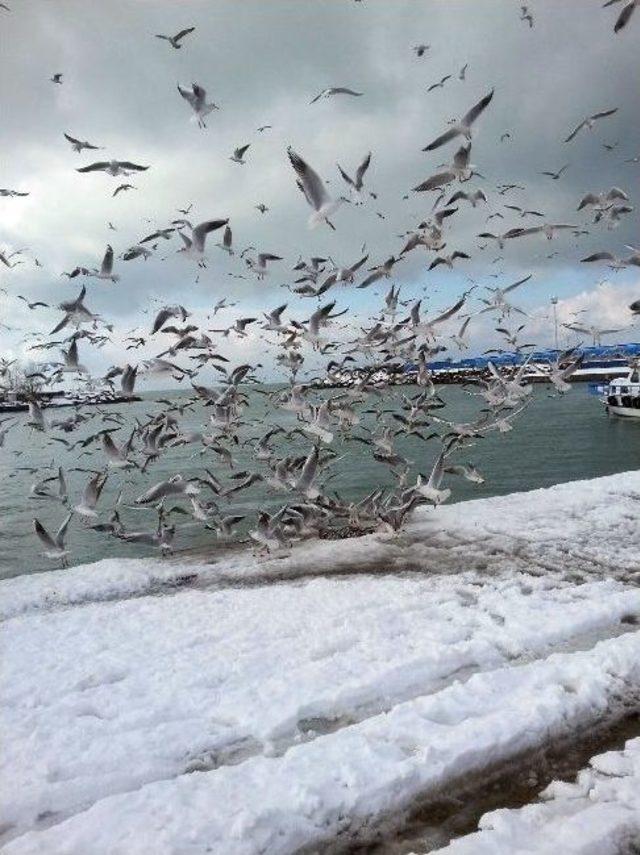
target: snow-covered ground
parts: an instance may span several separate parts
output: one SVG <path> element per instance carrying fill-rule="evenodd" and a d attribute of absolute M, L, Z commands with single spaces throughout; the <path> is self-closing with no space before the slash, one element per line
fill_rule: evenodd
<path fill-rule="evenodd" d="M 612 715 L 637 702 L 640 672 L 640 567 L 640 472 L 477 501 L 422 512 L 399 538 L 372 536 L 348 541 L 301 545 L 285 558 L 257 559 L 241 553 L 214 564 L 111 561 L 2 582 L 2 732 L 0 777 L 5 783 L 0 830 L 6 853 L 119 853 L 288 853 L 337 841 L 364 840 L 398 824 L 416 800 L 455 786 L 464 778 Z"/>

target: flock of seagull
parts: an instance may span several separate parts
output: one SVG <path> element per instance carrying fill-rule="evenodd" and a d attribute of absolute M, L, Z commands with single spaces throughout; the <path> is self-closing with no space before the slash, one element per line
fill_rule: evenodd
<path fill-rule="evenodd" d="M 9 393 L 19 380 L 29 408 L 26 427 L 46 443 L 89 458 L 84 489 L 79 496 L 68 488 L 68 469 L 54 463 L 47 473 L 23 466 L 35 476 L 29 499 L 60 505 L 62 520 L 53 534 L 35 517 L 33 526 L 48 558 L 68 564 L 67 531 L 73 521 L 98 535 L 170 552 L 179 527 L 201 525 L 219 539 L 228 539 L 244 529 L 260 551 L 282 552 L 301 539 L 375 531 L 397 533 L 418 505 L 438 505 L 450 498 L 452 477 L 482 484 L 484 477 L 467 457 L 486 434 L 511 431 L 514 419 L 530 405 L 532 386 L 526 382 L 534 344 L 523 339 L 527 315 L 512 297 L 533 278 L 530 274 L 504 286 L 473 283 L 443 311 L 425 312 L 424 298 L 406 300 L 393 278 L 395 269 L 413 252 L 424 256 L 426 270 L 465 264 L 470 254 L 451 247 L 457 213 L 463 204 L 480 209 L 490 204 L 490 191 L 468 183 L 482 176 L 470 161 L 475 132 L 490 111 L 495 93 L 491 89 L 422 149 L 426 153 L 443 150 L 448 161 L 412 189 L 417 198 L 436 198 L 431 214 L 401 236 L 394 255 L 374 260 L 363 246 L 344 264 L 327 257 L 298 258 L 286 287 L 297 301 L 312 301 L 296 318 L 284 302 L 255 317 L 237 317 L 212 328 L 195 322 L 192 311 L 180 304 L 160 305 L 147 329 L 133 328 L 123 340 L 127 351 L 145 350 L 141 361 L 112 366 L 102 377 L 92 377 L 81 360 L 80 348 L 102 347 L 115 336 L 113 323 L 92 310 L 86 284 L 95 279 L 118 288 L 121 274 L 113 270 L 135 259 L 156 257 L 173 246 L 198 273 L 220 252 L 237 262 L 237 277 L 264 279 L 286 257 L 237 245 L 229 217 L 193 220 L 191 204 L 116 257 L 110 244 L 96 267 L 77 266 L 61 275 L 83 282 L 76 297 L 53 305 L 12 293 L 32 311 L 48 309 L 59 313 L 48 336 L 34 336 L 29 349 L 39 360 L 35 368 L 21 368 L 14 359 L 0 358 L 0 386 Z M 473 319 L 489 313 L 502 346 L 486 353 L 519 352 L 524 359 L 516 369 L 501 369 L 490 360 L 484 378 L 467 383 L 463 390 L 479 405 L 475 419 L 463 424 L 446 417 L 447 403 L 435 383 L 429 364 L 452 344 L 466 350 Z M 341 190 L 336 192 L 302 154 L 290 147 L 286 150 L 292 180 L 309 212 L 309 228 L 337 230 L 343 204 L 359 207 L 378 196 L 367 184 L 374 153 L 366 152 L 354 170 L 337 166 Z M 515 216 L 523 223 L 500 231 L 479 230 L 480 248 L 494 245 L 498 250 L 538 234 L 550 242 L 564 231 L 578 236 L 589 232 L 581 224 L 548 222 L 542 212 L 506 203 L 486 219 Z M 357 501 L 347 501 L 331 484 L 342 459 L 357 446 L 389 474 L 390 486 L 379 486 Z M 257 327 L 287 382 L 273 389 L 258 383 L 258 364 L 232 364 L 222 350 L 226 340 L 246 338 Z M 141 376 L 177 381 L 190 395 L 156 400 L 162 409 L 132 422 L 108 398 L 132 398 Z M 614 186 L 576 199 L 575 213 L 589 214 L 604 236 L 634 210 L 627 191 Z M 349 288 L 366 289 L 377 283 L 386 289 L 367 326 L 350 325 L 337 296 Z M 176 472 L 143 490 L 138 483 L 176 448 L 190 448 L 202 469 L 193 477 Z M 552 388 L 562 395 L 582 359 L 577 346 L 561 353 L 546 372 Z M 66 417 L 48 406 L 50 388 L 73 377 L 86 396 Z M 176 86 L 201 130 L 216 107 L 200 84 Z M 77 167 L 79 174 L 101 172 L 113 178 L 138 176 L 151 166 L 112 158 Z M 621 256 L 604 249 L 580 260 L 615 270 L 640 265 L 640 250 L 630 246 Z M 237 501 L 253 486 L 283 498 L 278 509 L 268 513 L 256 498 L 253 512 L 239 511 Z M 614 106 L 585 117 L 564 138 L 565 145 L 617 114 Z M 310 100 L 365 98 L 367 94 L 343 85 L 323 89 Z M 174 50 L 185 49 L 198 30 L 192 25 L 173 35 L 155 35 Z M 392 398 L 387 389 L 409 364 L 415 366 L 415 385 Z M 0 264 L 5 271 L 32 260 L 27 250 L 0 251 Z M 428 466 L 413 464 L 402 447 L 408 439 L 423 442 Z M 614 331 L 586 325 L 577 318 L 566 327 L 595 341 Z M 325 370 L 302 381 L 301 377 L 309 352 L 328 359 Z M 133 529 L 125 518 L 128 509 L 147 509 L 153 523 Z M 75 153 L 95 152 L 102 147 L 61 131 Z M 21 423 L 12 415 L 0 419 L 0 448 Z M 250 144 L 243 144 L 228 156 L 236 165 L 246 166 Z M 638 0 L 624 6 L 614 31 L 627 27 Z M 235 304 L 225 297 L 214 305 L 209 320 L 229 312 Z M 346 389 L 325 390 L 352 369 L 357 369 Z M 106 484 L 117 481 L 117 499 L 107 505 L 102 496 Z M 497 198 L 525 189 L 518 184 L 496 186 Z M 185 414 L 205 419 L 199 431 L 184 426 Z M 250 449 L 250 468 L 238 466 L 239 448 Z M 571 165 L 541 173 L 557 182 Z M 1 189 L 0 197 L 28 197 L 25 190 Z M 215 371 L 219 382 L 207 385 L 201 376 L 206 369 Z M 533 29 L 535 17 L 522 5 L 521 18 Z M 418 60 L 428 54 L 429 44 L 411 48 Z M 112 195 L 136 188 L 122 182 Z M 55 73 L 50 81 L 63 86 L 63 73 Z M 640 299 L 630 306 L 631 314 L 640 315 Z M 427 89 L 443 88 L 450 74 Z M 263 204 L 255 206 L 263 216 L 269 209 Z M 466 80 L 467 63 L 457 77 Z M 507 131 L 498 146 L 511 140 Z"/>

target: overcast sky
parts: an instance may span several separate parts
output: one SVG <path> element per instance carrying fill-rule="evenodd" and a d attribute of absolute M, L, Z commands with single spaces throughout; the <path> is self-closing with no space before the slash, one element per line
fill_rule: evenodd
<path fill-rule="evenodd" d="M 90 308 L 116 323 L 115 341 L 82 361 L 96 369 L 128 359 L 118 337 L 134 326 L 147 331 L 157 300 L 184 304 L 202 317 L 223 294 L 239 302 L 239 308 L 215 321 L 231 322 L 235 313 L 254 314 L 288 301 L 292 316 L 306 319 L 316 302 L 295 299 L 283 288 L 299 255 L 329 255 L 341 265 L 355 262 L 364 243 L 372 265 L 401 250 L 402 234 L 430 214 L 435 196 L 410 191 L 452 157 L 457 143 L 426 154 L 421 149 L 493 87 L 495 99 L 478 121 L 471 158 L 483 176 L 464 186 L 484 188 L 490 204 L 473 210 L 463 202 L 447 235 L 447 250 L 460 249 L 473 256 L 452 272 L 440 267 L 427 274 L 428 256 L 417 250 L 395 269 L 406 298 L 426 291 L 425 305 L 436 310 L 451 303 L 472 278 L 482 285 L 509 281 L 531 272 L 534 280 L 518 293 L 541 345 L 553 341 L 546 315 L 551 295 L 558 294 L 562 319 L 583 307 L 594 324 L 629 324 L 628 302 L 640 297 L 638 268 L 611 274 L 606 267 L 580 264 L 578 259 L 603 248 L 623 256 L 625 244 L 638 244 L 638 216 L 634 211 L 613 231 L 575 209 L 583 194 L 621 186 L 637 203 L 640 165 L 623 162 L 640 153 L 640 12 L 618 36 L 612 32 L 619 5 L 605 10 L 597 0 L 532 0 L 533 28 L 521 19 L 517 0 L 212 0 L 173 2 L 108 0 L 8 0 L 11 12 L 0 11 L 2 134 L 0 186 L 30 192 L 27 198 L 0 198 L 0 250 L 29 247 L 24 265 L 0 270 L 0 319 L 4 353 L 25 354 L 24 332 L 51 329 L 61 315 L 54 309 L 29 311 L 16 294 L 54 304 L 77 295 L 78 283 L 59 276 L 76 265 L 97 266 L 109 241 L 118 255 L 191 202 L 193 221 L 229 216 L 238 250 L 248 245 L 283 256 L 266 280 L 232 278 L 228 273 L 247 273 L 238 255 L 230 259 L 209 240 L 207 269 L 201 272 L 179 254 L 177 238 L 160 247 L 151 260 L 117 261 L 118 285 L 88 280 Z M 379 195 L 361 207 L 345 205 L 335 216 L 336 231 L 307 229 L 308 210 L 285 154 L 290 144 L 339 192 L 346 192 L 335 163 L 352 173 L 368 150 L 373 154 L 365 185 Z M 507 202 L 542 211 L 548 220 L 588 226 L 589 236 L 563 235 L 549 243 L 542 235 L 509 242 L 497 263 L 493 245 L 480 251 L 477 232 L 503 230 L 525 222 L 502 207 Z M 334 290 L 339 309 L 351 307 L 350 320 L 374 314 L 389 283 L 363 291 Z M 176 83 L 202 85 L 220 109 L 210 115 L 204 131 L 190 120 L 190 108 L 177 92 Z M 129 179 L 75 172 L 75 168 L 106 156 L 150 165 L 147 173 Z M 617 106 L 619 112 L 565 145 L 563 138 L 586 115 Z M 226 344 L 232 357 L 256 356 L 263 348 L 256 331 L 247 342 Z M 308 103 L 322 88 L 345 85 L 365 94 Z M 74 153 L 62 132 L 105 146 L 105 151 Z M 154 34 L 172 34 L 187 26 L 197 27 L 177 51 Z M 472 324 L 475 351 L 489 344 L 490 324 Z M 524 184 L 527 190 L 500 197 L 495 188 L 501 181 Z M 244 167 L 228 160 L 235 146 L 251 143 Z M 558 182 L 539 174 L 570 164 Z M 114 188 L 127 180 L 138 188 L 112 198 Z M 428 85 L 451 73 L 443 88 L 427 94 Z M 419 42 L 431 45 L 421 59 L 411 49 Z M 133 354 L 138 359 L 158 351 L 156 345 Z M 486 223 L 487 214 L 498 211 L 506 217 Z M 264 216 L 254 206 L 260 202 L 270 207 Z M 62 86 L 49 81 L 60 71 Z M 635 329 L 620 340 L 639 338 Z M 465 81 L 457 75 L 468 64 Z M 603 144 L 619 143 L 610 153 Z"/>

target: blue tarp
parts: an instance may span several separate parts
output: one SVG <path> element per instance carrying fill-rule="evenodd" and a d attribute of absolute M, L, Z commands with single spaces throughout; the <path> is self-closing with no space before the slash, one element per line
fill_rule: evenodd
<path fill-rule="evenodd" d="M 469 357 L 456 361 L 449 359 L 430 362 L 429 366 L 432 370 L 481 369 L 485 368 L 490 361 L 497 365 L 519 365 L 528 358 L 529 354 L 512 352 L 495 355 L 488 354 L 483 356 Z M 632 357 L 640 357 L 640 343 L 621 344 L 583 347 L 576 349 L 576 353 L 583 353 L 585 366 L 596 367 L 605 367 L 610 361 L 618 359 L 627 360 Z M 530 361 L 546 363 L 554 363 L 561 352 L 554 349 L 547 349 L 532 352 Z M 415 370 L 416 366 L 412 364 L 405 365 L 405 371 Z"/>

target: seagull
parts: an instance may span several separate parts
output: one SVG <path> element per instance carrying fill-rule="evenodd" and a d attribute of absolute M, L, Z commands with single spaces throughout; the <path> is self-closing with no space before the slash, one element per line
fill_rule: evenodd
<path fill-rule="evenodd" d="M 181 95 L 191 106 L 195 114 L 193 118 L 201 129 L 206 127 L 205 118 L 212 110 L 219 110 L 218 106 L 214 102 L 206 103 L 206 90 L 197 84 L 193 83 L 190 91 L 177 84 L 178 91 Z"/>
<path fill-rule="evenodd" d="M 534 24 L 534 20 L 532 15 L 529 11 L 527 5 L 521 5 L 521 11 L 520 20 L 527 21 L 531 29 Z"/>
<path fill-rule="evenodd" d="M 50 82 L 61 85 L 63 82 L 62 78 L 64 74 L 60 73 L 54 73 L 52 77 L 51 79 L 50 77 Z"/>
<path fill-rule="evenodd" d="M 122 254 L 121 258 L 125 261 L 129 261 L 142 256 L 145 260 L 152 256 L 153 252 L 145 247 L 140 245 L 136 245 L 131 247 Z"/>
<path fill-rule="evenodd" d="M 611 116 L 617 112 L 618 108 L 614 108 L 599 112 L 587 117 L 583 120 L 575 127 L 564 141 L 565 143 L 571 141 L 575 138 L 582 128 L 593 129 L 595 122 L 599 119 Z"/>
<path fill-rule="evenodd" d="M 127 364 L 124 369 L 121 378 L 120 384 L 123 395 L 130 397 L 133 393 L 137 376 L 138 366 L 133 367 Z"/>
<path fill-rule="evenodd" d="M 420 44 L 413 47 L 412 49 L 416 56 L 420 58 L 424 55 L 426 51 L 430 48 L 430 45 L 424 44 Z"/>
<path fill-rule="evenodd" d="M 242 158 L 250 146 L 250 144 L 246 144 L 246 145 L 239 147 L 234 150 L 233 155 L 229 159 L 239 164 L 244 164 L 245 160 Z"/>
<path fill-rule="evenodd" d="M 142 244 L 157 240 L 158 239 L 170 240 L 172 236 L 176 231 L 176 228 L 172 227 L 158 229 L 154 232 L 148 235 L 144 238 L 139 241 L 139 244 Z"/>
<path fill-rule="evenodd" d="M 111 160 L 107 162 L 97 162 L 81 168 L 77 168 L 77 172 L 84 173 L 102 171 L 114 177 L 120 175 L 128 176 L 136 172 L 140 172 L 148 170 L 149 166 L 142 166 L 132 162 Z"/>
<path fill-rule="evenodd" d="M 457 201 L 463 199 L 469 202 L 474 209 L 479 202 L 487 202 L 487 198 L 485 194 L 480 188 L 475 191 L 470 193 L 460 190 L 456 191 L 446 203 L 447 207 L 453 204 Z"/>
<path fill-rule="evenodd" d="M 465 146 L 461 146 L 454 155 L 453 162 L 445 171 L 437 173 L 426 180 L 417 186 L 413 188 L 413 192 L 423 192 L 438 189 L 452 182 L 457 178 L 460 181 L 465 181 L 471 178 L 474 173 L 473 167 L 469 162 L 471 147 L 471 142 Z"/>
<path fill-rule="evenodd" d="M 581 259 L 581 263 L 591 263 L 601 261 L 605 261 L 610 262 L 608 266 L 613 270 L 617 270 L 622 269 L 628 266 L 635 266 L 640 267 L 640 251 L 635 250 L 631 247 L 626 247 L 633 250 L 631 255 L 624 259 L 618 257 L 607 251 L 598 252 Z"/>
<path fill-rule="evenodd" d="M 578 333 L 591 336 L 593 341 L 593 345 L 596 346 L 601 344 L 601 340 L 604 335 L 611 335 L 623 331 L 622 328 L 610 329 L 604 329 L 593 326 L 586 327 L 574 324 L 561 324 L 566 328 Z"/>
<path fill-rule="evenodd" d="M 88 373 L 86 367 L 79 363 L 79 357 L 77 340 L 74 337 L 67 351 L 63 350 L 61 352 L 64 360 L 64 364 L 61 369 L 62 372 L 75 373 Z"/>
<path fill-rule="evenodd" d="M 29 414 L 26 424 L 36 430 L 43 432 L 47 429 L 47 424 L 42 410 L 36 399 L 28 402 Z"/>
<path fill-rule="evenodd" d="M 158 483 L 133 500 L 135 505 L 143 505 L 153 503 L 169 496 L 183 495 L 189 497 L 199 495 L 200 489 L 193 483 L 185 480 L 179 473 L 166 480 Z"/>
<path fill-rule="evenodd" d="M 26 192 L 9 189 L 4 188 L 0 188 L 0 197 L 7 197 L 11 198 L 18 197 L 25 197 L 29 195 L 29 192 Z"/>
<path fill-rule="evenodd" d="M 261 214 L 264 214 L 269 211 L 269 209 L 264 203 L 260 203 L 254 206 Z"/>
<path fill-rule="evenodd" d="M 375 268 L 372 268 L 370 274 L 356 287 L 359 289 L 363 289 L 383 278 L 390 278 L 392 267 L 401 259 L 391 256 L 382 264 Z"/>
<path fill-rule="evenodd" d="M 635 9 L 638 4 L 638 0 L 631 0 L 622 10 L 616 21 L 614 28 L 614 32 L 617 33 L 627 25 Z M 619 0 L 609 0 L 604 4 L 603 9 L 621 1 Z"/>
<path fill-rule="evenodd" d="M 272 261 L 282 260 L 282 257 L 269 253 L 259 253 L 256 261 L 250 258 L 245 259 L 246 264 L 256 273 L 259 279 L 263 279 L 269 272 L 267 266 L 267 262 Z"/>
<path fill-rule="evenodd" d="M 95 269 L 88 272 L 87 275 L 93 278 L 97 278 L 103 280 L 107 280 L 115 283 L 120 280 L 118 275 L 113 274 L 114 251 L 111 245 L 107 245 L 106 251 L 100 268 L 99 270 Z"/>
<path fill-rule="evenodd" d="M 442 77 L 440 81 L 431 85 L 427 89 L 427 93 L 431 92 L 437 88 L 443 88 L 444 84 L 447 80 L 451 79 L 452 75 L 450 74 Z"/>
<path fill-rule="evenodd" d="M 30 310 L 40 307 L 49 307 L 49 304 L 45 303 L 41 301 L 30 302 L 27 298 L 22 295 L 17 295 L 17 299 L 23 300 L 26 304 Z"/>
<path fill-rule="evenodd" d="M 98 515 L 95 508 L 108 477 L 108 472 L 99 472 L 89 479 L 84 491 L 81 502 L 72 509 L 85 518 L 91 518 L 95 519 Z"/>
<path fill-rule="evenodd" d="M 179 318 L 184 323 L 189 315 L 186 309 L 180 305 L 173 306 L 164 306 L 157 314 L 151 329 L 150 334 L 153 335 L 162 329 L 162 328 L 170 318 Z"/>
<path fill-rule="evenodd" d="M 471 316 L 468 316 L 463 323 L 459 330 L 457 334 L 450 336 L 451 339 L 457 346 L 460 350 L 468 350 L 468 344 L 465 336 L 469 323 L 471 319 Z"/>
<path fill-rule="evenodd" d="M 123 183 L 118 186 L 114 191 L 112 195 L 112 198 L 116 196 L 121 192 L 130 190 L 131 189 L 137 189 L 135 186 L 128 183 Z"/>
<path fill-rule="evenodd" d="M 201 223 L 192 229 L 191 239 L 181 231 L 178 232 L 184 243 L 184 247 L 177 251 L 184 252 L 190 258 L 197 260 L 201 266 L 204 262 L 204 255 L 206 238 L 209 233 L 219 229 L 228 224 L 229 218 L 217 220 L 207 221 Z"/>
<path fill-rule="evenodd" d="M 355 191 L 359 194 L 362 189 L 364 176 L 370 164 L 371 158 L 371 152 L 369 152 L 358 167 L 356 171 L 355 179 L 352 179 L 337 163 L 337 167 L 344 181 Z"/>
<path fill-rule="evenodd" d="M 49 558 L 62 560 L 63 567 L 67 567 L 66 557 L 69 551 L 65 549 L 64 540 L 68 526 L 74 513 L 70 512 L 59 527 L 54 537 L 51 536 L 37 518 L 33 520 L 34 531 L 46 549 L 45 556 Z"/>
<path fill-rule="evenodd" d="M 570 164 L 566 164 L 562 167 L 557 172 L 547 171 L 543 171 L 539 174 L 551 177 L 554 180 L 558 180 L 566 169 L 568 168 Z"/>
<path fill-rule="evenodd" d="M 231 228 L 227 225 L 224 230 L 222 243 L 215 244 L 220 248 L 227 252 L 229 255 L 233 255 L 234 251 L 232 247 L 232 232 Z"/>
<path fill-rule="evenodd" d="M 82 141 L 77 139 L 66 133 L 62 134 L 71 144 L 74 151 L 81 153 L 83 149 L 92 150 L 98 150 L 103 147 L 97 146 L 92 144 L 87 141 Z"/>
<path fill-rule="evenodd" d="M 263 125 L 257 128 L 257 132 L 261 132 L 260 133 L 264 132 L 264 131 L 272 128 L 272 126 L 267 124 L 268 125 Z"/>
<path fill-rule="evenodd" d="M 318 346 L 320 342 L 320 329 L 325 326 L 329 325 L 330 321 L 335 318 L 345 314 L 348 309 L 332 314 L 331 313 L 335 307 L 335 301 L 334 301 L 317 309 L 310 317 L 308 321 L 308 328 L 302 334 L 305 339 L 313 344 L 314 348 Z"/>
<path fill-rule="evenodd" d="M 445 457 L 446 453 L 444 449 L 439 455 L 434 464 L 428 480 L 426 480 L 420 473 L 413 491 L 424 498 L 430 503 L 437 506 L 447 501 L 451 494 L 451 489 L 441 489 L 441 484 L 445 471 Z"/>
<path fill-rule="evenodd" d="M 629 201 L 629 197 L 622 189 L 613 186 L 607 193 L 602 193 L 598 194 L 590 193 L 586 194 L 581 200 L 577 209 L 579 211 L 590 206 L 595 206 L 605 208 L 608 203 L 612 203 L 616 200 Z"/>
<path fill-rule="evenodd" d="M 310 228 L 315 228 L 323 222 L 327 223 L 331 228 L 335 230 L 328 217 L 335 213 L 341 204 L 350 201 L 342 196 L 334 200 L 330 197 L 325 188 L 324 183 L 320 177 L 292 148 L 288 146 L 287 153 L 292 166 L 298 176 L 296 182 L 308 203 L 314 210 L 309 219 L 308 223 Z"/>
<path fill-rule="evenodd" d="M 156 35 L 155 37 L 169 42 L 171 46 L 175 49 L 179 49 L 183 46 L 179 43 L 183 38 L 194 31 L 196 27 L 191 27 L 182 30 L 173 36 L 161 35 Z"/>
<path fill-rule="evenodd" d="M 458 75 L 459 80 L 463 81 L 466 80 L 466 72 L 468 67 L 468 63 L 466 63 L 461 69 Z"/>
<path fill-rule="evenodd" d="M 423 149 L 423 151 L 432 151 L 461 135 L 465 137 L 467 140 L 471 140 L 471 129 L 474 122 L 485 109 L 493 98 L 494 91 L 493 89 L 485 96 L 465 114 L 460 122 L 454 124 L 443 134 L 437 138 Z"/>
<path fill-rule="evenodd" d="M 10 253 L 0 252 L 0 262 L 4 264 L 7 268 L 12 268 L 24 262 L 22 260 L 18 260 L 11 263 L 10 262 L 11 259 L 21 254 L 23 250 L 15 250 Z"/>
<path fill-rule="evenodd" d="M 282 323 L 281 316 L 287 307 L 287 304 L 283 304 L 270 312 L 271 313 L 263 313 L 266 320 L 266 324 L 263 324 L 263 329 L 270 331 L 274 331 L 279 332 L 284 330 L 285 328 Z"/>
<path fill-rule="evenodd" d="M 431 270 L 444 263 L 449 269 L 453 269 L 453 262 L 456 258 L 469 259 L 469 255 L 463 252 L 455 251 L 452 254 L 443 256 L 437 256 L 431 263 L 428 269 Z"/>
<path fill-rule="evenodd" d="M 95 322 L 97 318 L 84 304 L 84 298 L 86 295 L 86 286 L 83 285 L 77 299 L 70 301 L 65 301 L 59 304 L 58 308 L 65 313 L 63 318 L 50 333 L 52 335 L 58 332 L 70 323 L 72 323 L 78 326 L 83 323 L 91 321 Z"/>
<path fill-rule="evenodd" d="M 528 216 L 534 216 L 543 218 L 545 215 L 541 212 L 533 210 L 524 209 L 519 206 L 515 205 L 511 205 L 505 204 L 504 207 L 517 212 L 521 214 L 521 218 Z"/>
<path fill-rule="evenodd" d="M 573 229 L 578 228 L 574 225 L 568 224 L 544 224 L 534 227 L 521 229 L 517 235 L 513 237 L 521 237 L 541 233 L 545 235 L 548 240 L 552 240 L 555 235 L 555 232 L 561 230 Z"/>
<path fill-rule="evenodd" d="M 113 441 L 109 432 L 102 433 L 102 442 L 103 450 L 111 467 L 124 469 L 132 467 L 135 464 L 127 459 L 132 449 L 135 430 L 131 432 L 128 441 L 119 446 Z"/>
<path fill-rule="evenodd" d="M 323 90 L 311 100 L 310 104 L 316 103 L 319 99 L 326 99 L 338 94 L 343 94 L 360 97 L 364 94 L 362 92 L 358 92 L 346 87 L 330 87 Z"/>

